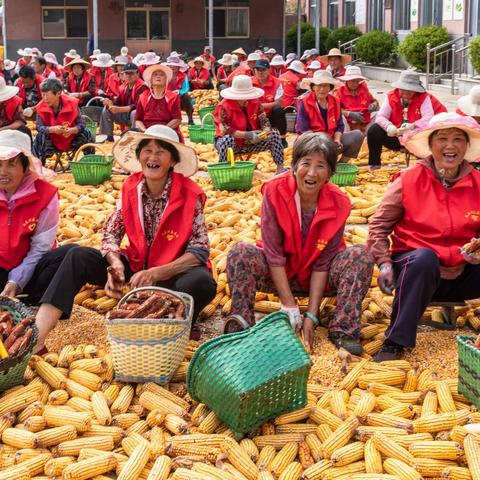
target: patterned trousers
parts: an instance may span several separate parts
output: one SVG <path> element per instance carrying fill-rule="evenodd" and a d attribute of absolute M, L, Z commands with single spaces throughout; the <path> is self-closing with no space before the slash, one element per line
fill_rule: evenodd
<path fill-rule="evenodd" d="M 325 292 L 325 296 L 330 296 L 336 294 L 336 308 L 334 314 L 329 323 L 329 332 L 341 332 L 353 338 L 358 338 L 360 331 L 360 325 L 362 310 L 362 302 L 370 286 L 374 264 L 371 254 L 362 245 L 355 245 L 338 253 L 332 261 L 328 275 L 328 283 L 331 289 Z M 232 298 L 232 314 L 239 314 L 251 325 L 255 324 L 254 309 L 256 292 L 275 293 L 276 289 L 271 277 L 269 267 L 264 252 L 254 245 L 244 242 L 238 242 L 230 251 L 227 258 L 227 275 Z M 293 293 L 296 289 L 291 285 Z"/>
<path fill-rule="evenodd" d="M 270 151 L 276 166 L 283 165 L 284 157 L 284 151 L 280 135 L 277 129 L 272 129 L 270 137 L 264 141 L 254 144 L 243 144 L 240 148 L 237 144 L 234 137 L 230 135 L 226 135 L 222 137 L 218 137 L 216 140 L 215 146 L 219 153 L 219 161 L 224 163 L 227 159 L 227 149 L 232 148 L 235 154 L 240 153 L 256 153 L 269 150 Z"/>

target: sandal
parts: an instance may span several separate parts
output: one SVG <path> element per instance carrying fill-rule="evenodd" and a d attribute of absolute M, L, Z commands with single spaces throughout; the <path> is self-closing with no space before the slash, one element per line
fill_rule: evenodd
<path fill-rule="evenodd" d="M 224 325 L 223 334 L 227 334 L 240 332 L 248 329 L 250 326 L 246 320 L 242 316 L 233 314 L 226 318 Z"/>

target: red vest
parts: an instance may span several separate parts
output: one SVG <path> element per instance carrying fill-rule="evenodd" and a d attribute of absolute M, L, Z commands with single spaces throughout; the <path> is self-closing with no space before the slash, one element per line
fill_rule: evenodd
<path fill-rule="evenodd" d="M 98 67 L 92 66 L 89 73 L 95 77 L 97 89 L 100 89 L 105 90 L 107 82 L 107 80 L 114 72 L 113 73 L 113 68 L 110 67 L 106 68 L 105 73 L 103 84 L 102 82 L 101 69 Z"/>
<path fill-rule="evenodd" d="M 287 70 L 287 72 L 281 75 L 279 78 L 282 83 L 283 91 L 282 100 L 281 104 L 283 108 L 291 106 L 294 106 L 295 100 L 298 96 L 300 92 L 297 88 L 297 83 L 302 79 L 301 75 L 291 70 Z"/>
<path fill-rule="evenodd" d="M 5 106 L 5 114 L 7 122 L 8 122 L 7 125 L 13 123 L 14 119 L 14 116 L 17 110 L 22 104 L 22 100 L 19 96 L 15 95 L 15 96 L 3 102 Z"/>
<path fill-rule="evenodd" d="M 253 77 L 254 73 L 246 63 L 240 65 L 236 68 L 233 71 L 227 78 L 227 84 L 230 85 L 232 84 L 234 78 L 239 75 L 246 75 L 252 77 Z"/>
<path fill-rule="evenodd" d="M 35 192 L 28 195 L 15 201 L 15 206 L 9 216 L 7 202 L 0 200 L 0 228 L 2 232 L 0 236 L 0 268 L 10 270 L 18 266 L 23 260 L 29 251 L 31 243 L 31 238 L 35 231 L 40 214 L 48 205 L 52 199 L 57 193 L 57 188 L 52 185 L 48 182 L 38 178 L 35 182 Z"/>
<path fill-rule="evenodd" d="M 64 73 L 64 69 L 59 66 L 56 66 L 52 64 L 51 71 L 53 71 L 55 74 L 56 78 L 62 80 L 63 78 Z"/>
<path fill-rule="evenodd" d="M 222 64 L 218 69 L 217 72 L 217 79 L 221 79 L 222 80 L 227 79 L 227 78 L 230 74 L 230 73 L 228 74 L 226 73 L 225 68 Z"/>
<path fill-rule="evenodd" d="M 346 85 L 342 86 L 335 91 L 335 95 L 339 98 L 342 108 L 348 111 L 357 112 L 362 112 L 366 124 L 370 123 L 371 115 L 368 108 L 372 100 L 372 97 L 366 84 L 366 82 L 361 82 L 358 87 L 356 96 L 355 97 Z M 347 121 L 350 125 L 354 125 L 356 122 L 347 117 Z"/>
<path fill-rule="evenodd" d="M 193 89 L 200 89 L 205 88 L 206 84 L 198 82 L 200 80 L 208 81 L 210 77 L 210 73 L 208 69 L 202 67 L 199 72 L 194 66 L 188 70 L 188 75 L 189 81 Z"/>
<path fill-rule="evenodd" d="M 324 121 L 319 109 L 315 94 L 314 92 L 311 92 L 300 97 L 299 101 L 301 101 L 310 121 L 310 129 L 314 132 L 322 132 L 327 133 L 332 139 L 341 116 L 341 112 L 340 101 L 330 93 L 327 98 L 328 102 L 327 125 L 325 125 Z"/>
<path fill-rule="evenodd" d="M 344 76 L 346 74 L 346 70 L 345 66 L 342 66 L 340 69 L 334 72 L 331 70 L 332 75 L 335 79 L 336 78 L 340 76 Z"/>
<path fill-rule="evenodd" d="M 139 218 L 139 202 L 138 191 L 139 185 L 143 178 L 143 173 L 139 172 L 129 176 L 124 183 L 122 190 L 122 212 L 125 229 L 129 242 L 126 252 L 130 266 L 135 273 L 143 269 L 167 264 L 177 259 L 184 254 L 186 246 L 191 236 L 195 208 L 199 198 L 204 205 L 207 196 L 196 183 L 180 174 L 172 173 L 172 183 L 169 201 L 160 221 L 155 237 L 149 249 L 142 226 L 143 219 Z"/>
<path fill-rule="evenodd" d="M 278 78 L 283 74 L 287 72 L 287 70 L 285 66 L 276 67 L 274 66 L 270 66 L 270 74 L 275 77 Z"/>
<path fill-rule="evenodd" d="M 136 105 L 142 93 L 144 93 L 146 90 L 141 91 L 142 87 L 145 86 L 145 82 L 139 78 L 138 78 L 135 83 L 133 87 L 131 95 L 132 101 Z M 126 90 L 128 86 L 126 82 L 124 82 L 119 86 L 118 101 L 119 106 L 126 106 L 130 104 L 125 97 Z"/>
<path fill-rule="evenodd" d="M 434 250 L 443 266 L 452 267 L 462 265 L 465 261 L 460 253 L 460 247 L 469 242 L 471 238 L 480 236 L 480 209 L 478 201 L 480 197 L 480 172 L 474 170 L 449 189 L 445 188 L 436 177 L 434 173 L 421 163 L 401 172 L 402 184 L 402 204 L 405 213 L 402 219 L 397 223 L 391 236 L 393 253 L 403 252 L 425 247 Z"/>
<path fill-rule="evenodd" d="M 265 85 L 261 86 L 257 77 L 256 76 L 252 77 L 252 86 L 260 88 L 265 92 L 263 97 L 260 98 L 261 103 L 271 103 L 275 101 L 275 96 L 280 85 L 281 81 L 277 78 L 271 75 L 269 75 L 268 79 Z M 264 110 L 267 115 L 271 114 L 272 108 L 269 108 Z"/>
<path fill-rule="evenodd" d="M 313 264 L 318 258 L 339 229 L 343 227 L 351 211 L 351 205 L 347 196 L 336 186 L 329 182 L 324 185 L 320 192 L 317 205 L 317 209 L 305 242 L 302 248 L 302 241 L 300 223 L 296 204 L 295 195 L 297 190 L 295 178 L 289 172 L 278 176 L 264 185 L 262 189 L 263 195 L 267 197 L 275 212 L 277 221 L 283 233 L 283 248 L 286 259 L 286 272 L 289 280 L 296 278 L 300 286 L 306 290 L 309 289 L 310 279 Z M 343 241 L 340 250 L 346 249 Z"/>
<path fill-rule="evenodd" d="M 92 76 L 88 71 L 84 71 L 82 75 L 81 81 L 78 90 L 76 87 L 76 83 L 75 78 L 73 72 L 69 73 L 67 81 L 69 86 L 69 90 L 71 93 L 82 92 L 89 92 L 90 87 L 90 83 Z M 86 103 L 86 98 L 79 98 L 79 105 Z"/>
<path fill-rule="evenodd" d="M 50 68 L 46 67 L 41 76 L 43 80 L 48 79 L 52 71 Z"/>
<path fill-rule="evenodd" d="M 246 106 L 247 116 L 236 100 L 223 99 L 216 107 L 214 113 L 214 121 L 216 130 L 215 135 L 217 137 L 222 137 L 223 135 L 220 128 L 220 116 L 222 107 L 226 111 L 230 121 L 230 126 L 233 130 L 246 131 L 248 126 L 250 126 L 250 130 L 260 130 L 261 128 L 258 119 L 258 111 L 261 105 L 260 99 L 248 100 Z M 243 144 L 244 140 L 239 138 L 234 139 L 239 147 Z"/>
<path fill-rule="evenodd" d="M 118 74 L 119 73 L 115 73 L 111 75 L 110 75 L 105 82 L 105 86 L 104 91 L 107 96 L 111 99 L 113 99 L 119 95 L 119 88 L 122 83 L 123 83 Z"/>
<path fill-rule="evenodd" d="M 62 93 L 60 100 L 63 106 L 57 116 L 55 116 L 51 107 L 46 104 L 43 100 L 38 103 L 36 111 L 46 126 L 55 126 L 66 125 L 70 128 L 75 126 L 78 115 L 78 100 Z M 59 150 L 63 152 L 69 150 L 70 147 L 74 138 L 74 134 L 68 137 L 58 134 L 49 134 L 52 140 L 53 145 Z"/>
<path fill-rule="evenodd" d="M 400 96 L 399 89 L 395 89 L 387 93 L 387 98 L 392 111 L 391 114 L 390 120 L 396 127 L 400 127 L 404 121 L 402 101 Z M 413 123 L 417 121 L 421 118 L 421 107 L 428 93 L 415 93 L 411 101 L 408 106 L 407 115 L 406 114 L 408 123 Z"/>
<path fill-rule="evenodd" d="M 23 79 L 20 77 L 17 82 L 16 85 L 19 89 L 19 91 L 17 95 L 22 99 L 22 106 L 26 106 L 25 101 L 26 103 L 26 92 L 23 83 Z M 36 88 L 38 97 L 40 99 L 42 98 L 41 93 L 40 86 L 44 79 L 43 77 L 37 74 L 35 76 L 33 89 L 34 88 Z"/>
<path fill-rule="evenodd" d="M 171 80 L 168 84 L 167 86 L 167 90 L 173 91 L 177 91 L 181 89 L 184 81 L 186 77 L 187 76 L 185 72 L 178 71 L 176 78 Z"/>
<path fill-rule="evenodd" d="M 435 97 L 431 94 L 429 93 L 428 95 L 430 98 L 432 104 L 433 112 L 434 110 L 434 115 L 436 115 L 443 112 L 447 112 L 448 111 L 446 107 Z"/>

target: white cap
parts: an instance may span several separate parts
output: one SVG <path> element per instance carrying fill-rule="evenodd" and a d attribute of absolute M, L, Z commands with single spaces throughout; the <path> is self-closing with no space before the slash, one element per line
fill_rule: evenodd
<path fill-rule="evenodd" d="M 261 58 L 259 54 L 254 52 L 255 53 L 250 53 L 247 58 L 247 61 L 257 61 L 261 59 Z"/>
<path fill-rule="evenodd" d="M 288 69 L 296 72 L 300 74 L 306 74 L 303 67 L 303 63 L 298 60 L 293 60 L 288 67 Z"/>

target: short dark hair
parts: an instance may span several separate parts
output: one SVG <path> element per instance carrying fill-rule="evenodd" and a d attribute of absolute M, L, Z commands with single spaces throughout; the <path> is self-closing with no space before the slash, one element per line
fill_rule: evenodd
<path fill-rule="evenodd" d="M 40 56 L 35 59 L 35 60 L 39 65 L 46 66 L 47 64 L 46 59 L 44 57 L 40 57 Z"/>
<path fill-rule="evenodd" d="M 156 139 L 144 138 L 139 143 L 136 148 L 135 153 L 137 158 L 139 158 L 140 153 L 142 149 L 146 146 L 152 141 L 156 142 L 157 145 L 171 153 L 173 161 L 176 164 L 180 162 L 180 155 L 178 151 L 175 146 L 168 142 L 164 141 L 160 139 Z"/>
<path fill-rule="evenodd" d="M 26 78 L 35 79 L 36 73 L 33 67 L 29 65 L 25 65 L 21 67 L 19 71 L 19 76 L 22 78 Z"/>
<path fill-rule="evenodd" d="M 21 152 L 15 158 L 19 160 L 22 166 L 24 172 L 26 172 L 30 165 L 30 162 L 28 158 L 25 154 Z"/>
<path fill-rule="evenodd" d="M 334 174 L 336 170 L 338 147 L 328 134 L 317 132 L 303 134 L 296 139 L 293 146 L 292 159 L 292 169 L 295 173 L 298 164 L 301 159 L 306 156 L 313 153 L 322 153 L 329 167 L 330 175 Z"/>
<path fill-rule="evenodd" d="M 51 92 L 55 94 L 62 92 L 63 88 L 61 82 L 57 79 L 52 78 L 48 78 L 41 83 L 40 88 L 41 92 Z"/>

